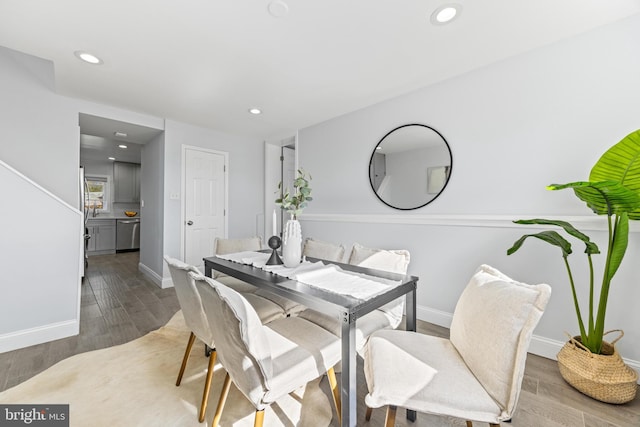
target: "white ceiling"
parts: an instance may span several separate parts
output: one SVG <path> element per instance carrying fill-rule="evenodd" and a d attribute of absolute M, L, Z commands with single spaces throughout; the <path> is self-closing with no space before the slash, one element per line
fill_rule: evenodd
<path fill-rule="evenodd" d="M 271 0 L 109 0 L 0 0 L 0 45 L 53 61 L 55 69 L 56 90 L 61 94 L 238 134 L 263 138 L 279 136 L 461 74 L 520 53 L 555 42 L 640 12 L 640 0 L 455 0 L 464 7 L 460 16 L 449 25 L 432 26 L 429 17 L 433 10 L 447 2 L 430 0 L 286 0 L 288 14 L 277 18 L 267 13 Z M 105 61 L 99 66 L 83 63 L 73 55 L 76 50 L 90 51 Z M 253 116 L 246 111 L 253 106 L 263 109 L 263 115 Z"/>

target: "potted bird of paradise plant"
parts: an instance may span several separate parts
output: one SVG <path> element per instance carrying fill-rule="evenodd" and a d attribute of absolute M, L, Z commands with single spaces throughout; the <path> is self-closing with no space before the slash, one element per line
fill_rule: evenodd
<path fill-rule="evenodd" d="M 572 189 L 575 195 L 586 204 L 595 214 L 606 216 L 608 236 L 598 298 L 596 295 L 596 275 L 592 259 L 593 255 L 600 254 L 600 250 L 595 242 L 568 222 L 551 219 L 533 219 L 513 221 L 518 224 L 554 226 L 559 228 L 521 236 L 507 252 L 508 256 L 515 253 L 529 237 L 536 238 L 560 249 L 570 284 L 580 335 L 570 338 L 557 356 L 561 374 L 566 381 L 584 394 L 608 403 L 624 403 L 634 399 L 637 387 L 638 374 L 623 362 L 615 347 L 615 342 L 622 337 L 622 330 L 619 337 L 610 343 L 604 341 L 605 331 L 605 321 L 608 299 L 613 279 L 623 259 L 628 245 L 629 233 L 629 220 L 640 220 L 640 129 L 628 135 L 606 151 L 592 168 L 588 181 L 581 181 L 564 184 L 551 184 L 546 189 L 553 190 Z M 562 234 L 578 240 L 584 244 L 589 270 L 588 297 L 588 309 L 585 317 L 579 302 L 578 291 L 568 258 L 572 251 L 572 245 Z"/>

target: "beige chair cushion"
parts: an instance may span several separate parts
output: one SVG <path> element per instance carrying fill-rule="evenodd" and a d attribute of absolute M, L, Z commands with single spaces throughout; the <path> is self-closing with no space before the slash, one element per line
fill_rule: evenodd
<path fill-rule="evenodd" d="M 253 237 L 249 238 L 229 239 L 220 238 L 216 238 L 214 242 L 214 254 L 219 255 L 247 251 L 258 251 L 262 249 L 262 239 L 259 237 Z M 258 288 L 237 279 L 229 281 L 225 284 L 233 288 L 239 292 L 253 292 Z M 218 279 L 228 275 L 215 271 L 211 271 L 214 279 Z"/>
<path fill-rule="evenodd" d="M 341 342 L 337 337 L 312 323 L 297 317 L 280 319 L 265 325 L 270 342 L 273 367 L 273 376 L 268 380 L 269 388 L 263 399 L 263 403 L 268 404 L 274 402 L 280 397 L 295 390 L 308 382 L 325 374 L 327 370 L 337 364 L 341 357 Z"/>
<path fill-rule="evenodd" d="M 375 331 L 386 329 L 393 329 L 398 326 L 394 318 L 388 314 L 380 310 L 375 310 L 356 320 L 356 349 L 359 353 L 364 346 L 368 337 Z M 307 309 L 299 313 L 298 317 L 309 321 L 325 329 L 340 338 L 341 334 L 342 321 L 334 317 L 311 309 Z"/>
<path fill-rule="evenodd" d="M 177 259 L 167 256 L 164 257 L 170 273 L 178 301 L 184 317 L 186 325 L 193 333 L 199 339 L 211 347 L 214 347 L 213 338 L 202 303 L 200 296 L 195 286 L 188 276 L 190 272 L 201 276 L 200 271 L 194 266 L 189 265 Z"/>
<path fill-rule="evenodd" d="M 193 274 L 192 278 L 202 297 L 203 305 L 209 314 L 209 321 L 217 346 L 217 356 L 238 388 L 253 402 L 260 401 L 267 386 L 264 379 L 271 377 L 273 372 L 269 340 L 267 336 L 261 320 L 251 305 L 242 295 L 212 279 L 202 276 L 198 277 Z"/>
<path fill-rule="evenodd" d="M 268 323 L 280 318 L 286 317 L 287 315 L 282 308 L 282 307 L 270 300 L 250 292 L 248 293 L 240 293 L 250 304 L 254 309 L 263 323 Z"/>
<path fill-rule="evenodd" d="M 209 319 L 219 346 L 217 352 L 221 362 L 238 388 L 252 403 L 259 411 L 281 397 L 297 389 L 309 381 L 322 375 L 339 361 L 341 354 L 341 342 L 334 335 L 305 320 L 293 317 L 278 319 L 268 325 L 262 325 L 251 305 L 244 296 L 212 279 L 196 275 L 192 276 L 201 295 L 205 308 L 214 315 Z"/>
<path fill-rule="evenodd" d="M 294 316 L 306 309 L 306 306 L 303 305 L 288 298 L 280 296 L 265 289 L 258 288 L 254 293 L 259 296 L 263 298 L 271 301 L 275 304 L 279 306 L 284 312 L 286 316 Z"/>
<path fill-rule="evenodd" d="M 349 260 L 349 264 L 406 275 L 410 261 L 410 253 L 406 250 L 390 250 L 370 248 L 365 247 L 357 243 L 353 245 Z M 381 310 L 388 314 L 392 320 L 393 328 L 396 328 L 400 324 L 404 310 L 405 297 L 401 297 L 379 308 Z"/>
<path fill-rule="evenodd" d="M 518 399 L 527 351 L 533 331 L 542 315 L 550 296 L 551 290 L 547 284 L 529 285 L 515 281 L 497 270 L 487 265 L 482 265 L 474 275 L 460 297 L 455 309 L 450 330 L 450 340 L 481 384 L 504 410 L 511 414 Z"/>
<path fill-rule="evenodd" d="M 382 331 L 372 334 L 364 351 L 366 376 L 369 392 L 365 399 L 368 406 L 394 405 L 419 411 L 496 424 L 512 417 L 520 392 L 527 352 L 532 334 L 548 302 L 551 288 L 545 284 L 531 286 L 514 281 L 494 268 L 483 264 L 476 272 L 460 297 L 454 313 L 449 340 L 406 331 Z"/>
<path fill-rule="evenodd" d="M 476 379 L 450 341 L 442 338 L 405 331 L 378 331 L 371 336 L 365 349 L 364 360 L 364 373 L 370 391 L 365 398 L 366 406 L 374 408 L 391 405 L 427 413 L 451 415 L 465 419 L 490 423 L 499 423 L 496 415 L 502 413 L 501 409 Z"/>
<path fill-rule="evenodd" d="M 262 239 L 259 237 L 252 237 L 250 238 L 230 239 L 216 238 L 214 244 L 214 253 L 219 255 L 246 251 L 258 251 L 262 249 Z"/>
<path fill-rule="evenodd" d="M 303 255 L 309 257 L 322 259 L 337 262 L 344 262 L 345 247 L 342 245 L 338 245 L 331 243 L 315 240 L 311 238 L 306 238 L 303 249 Z"/>
<path fill-rule="evenodd" d="M 405 250 L 388 250 L 367 248 L 357 243 L 353 247 L 349 259 L 349 264 L 385 271 L 402 274 L 406 274 L 410 258 L 409 252 Z M 370 334 L 378 330 L 387 329 L 396 329 L 402 321 L 405 297 L 403 296 L 369 313 L 356 321 L 356 349 L 360 352 L 364 346 Z M 308 320 L 341 337 L 341 320 L 313 310 L 308 309 L 299 313 L 298 316 Z"/>
<path fill-rule="evenodd" d="M 410 253 L 406 250 L 390 250 L 367 248 L 355 242 L 352 248 L 348 263 L 354 265 L 396 273 L 406 274 L 410 260 Z"/>
<path fill-rule="evenodd" d="M 251 293 L 256 292 L 259 288 L 246 282 L 241 280 L 234 277 L 219 273 L 216 277 L 214 274 L 215 279 L 219 281 L 225 285 L 239 292 L 244 293 Z"/>

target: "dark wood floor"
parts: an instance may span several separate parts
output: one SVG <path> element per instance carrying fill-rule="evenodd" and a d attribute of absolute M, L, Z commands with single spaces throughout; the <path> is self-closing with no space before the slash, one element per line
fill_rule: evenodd
<path fill-rule="evenodd" d="M 138 271 L 138 252 L 113 255 L 95 256 L 89 259 L 90 263 L 82 288 L 80 335 L 0 354 L 0 392 L 28 379 L 59 361 L 74 354 L 107 347 L 130 341 L 162 326 L 180 309 L 173 289 L 160 289 Z M 640 427 L 640 393 L 634 401 L 624 405 L 610 405 L 599 402 L 585 396 L 568 386 L 560 376 L 556 362 L 534 355 L 529 355 L 517 411 L 511 423 L 502 426 L 523 427 L 555 426 L 576 427 Z M 415 423 L 407 422 L 399 412 L 395 425 L 401 427 L 413 426 L 417 427 L 464 426 L 464 420 L 435 418 L 420 413 Z M 370 423 L 364 421 L 363 398 L 358 398 L 358 426 L 384 426 L 384 409 L 375 409 Z M 418 332 L 447 337 L 448 329 L 418 321 Z M 362 376 L 362 364 L 359 360 L 359 396 L 366 394 L 366 386 Z M 322 383 L 323 389 L 329 393 L 326 377 Z M 331 427 L 339 425 L 335 412 Z"/>
<path fill-rule="evenodd" d="M 0 391 L 7 389 L 28 379 L 59 361 L 75 354 L 121 344 L 142 336 L 164 325 L 180 308 L 173 288 L 161 289 L 146 278 L 138 270 L 139 252 L 130 252 L 112 255 L 93 256 L 89 258 L 89 267 L 86 272 L 82 287 L 80 333 L 79 335 L 0 354 Z"/>

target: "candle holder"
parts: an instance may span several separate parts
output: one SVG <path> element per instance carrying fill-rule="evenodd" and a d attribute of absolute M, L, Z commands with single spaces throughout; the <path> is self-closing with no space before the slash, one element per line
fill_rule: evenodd
<path fill-rule="evenodd" d="M 272 249 L 272 253 L 270 257 L 266 263 L 266 265 L 280 265 L 284 263 L 278 254 L 277 250 L 281 245 L 281 239 L 277 236 L 271 236 L 268 241 L 268 246 Z"/>

